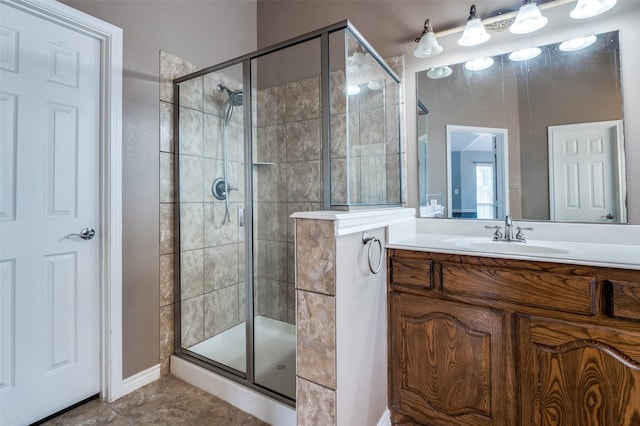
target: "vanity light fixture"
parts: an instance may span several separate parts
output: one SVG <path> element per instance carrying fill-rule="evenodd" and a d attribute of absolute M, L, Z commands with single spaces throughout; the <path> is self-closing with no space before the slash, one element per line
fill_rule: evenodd
<path fill-rule="evenodd" d="M 539 30 L 547 24 L 548 19 L 542 15 L 536 4 L 533 0 L 524 0 L 518 12 L 514 23 L 509 27 L 509 31 L 514 34 L 527 34 Z"/>
<path fill-rule="evenodd" d="M 617 4 L 617 0 L 578 0 L 576 6 L 570 13 L 570 17 L 574 19 L 583 19 L 592 17 L 603 13 L 607 11 Z"/>
<path fill-rule="evenodd" d="M 535 58 L 541 54 L 541 49 L 537 47 L 533 47 L 531 48 L 527 48 L 511 52 L 508 56 L 510 60 L 515 61 L 526 61 Z"/>
<path fill-rule="evenodd" d="M 426 73 L 428 78 L 435 79 L 442 79 L 447 77 L 451 75 L 453 71 L 452 70 L 449 66 L 441 66 L 439 67 L 433 67 Z"/>
<path fill-rule="evenodd" d="M 491 57 L 480 57 L 482 58 L 477 58 L 473 60 L 467 61 L 465 64 L 465 68 L 471 71 L 479 71 L 487 69 L 493 65 L 494 61 Z"/>
<path fill-rule="evenodd" d="M 469 16 L 462 35 L 458 42 L 459 46 L 473 46 L 481 44 L 489 40 L 492 37 L 487 32 L 482 22 L 477 13 L 475 3 L 471 7 Z"/>
<path fill-rule="evenodd" d="M 587 47 L 591 45 L 596 41 L 597 37 L 593 34 L 588 36 L 575 38 L 570 40 L 565 41 L 560 44 L 559 49 L 566 52 L 576 51 Z"/>
<path fill-rule="evenodd" d="M 417 47 L 414 52 L 414 56 L 418 58 L 425 58 L 435 56 L 441 53 L 444 49 L 438 43 L 429 19 L 425 19 L 424 28 L 422 33 L 420 37 L 416 38 L 415 41 L 419 43 Z"/>

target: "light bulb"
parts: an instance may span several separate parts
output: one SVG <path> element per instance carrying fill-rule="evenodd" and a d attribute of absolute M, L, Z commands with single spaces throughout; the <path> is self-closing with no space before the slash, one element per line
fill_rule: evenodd
<path fill-rule="evenodd" d="M 359 93 L 360 93 L 360 89 L 359 85 L 349 85 L 347 89 L 348 96 L 349 95 L 355 95 Z"/>

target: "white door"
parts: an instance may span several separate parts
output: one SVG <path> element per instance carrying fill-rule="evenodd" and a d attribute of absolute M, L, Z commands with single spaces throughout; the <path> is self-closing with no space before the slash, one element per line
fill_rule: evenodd
<path fill-rule="evenodd" d="M 619 205 L 620 191 L 617 184 L 619 122 L 605 122 L 601 123 L 586 123 L 574 125 L 549 126 L 550 214 L 550 220 L 580 222 L 620 222 L 624 220 L 624 213 Z"/>
<path fill-rule="evenodd" d="M 0 48 L 1 136 L 0 207 L 0 328 L 2 334 L 0 356 L 0 425 L 29 424 L 99 392 L 99 228 L 92 240 L 65 236 L 98 226 L 99 153 L 100 45 L 97 40 L 5 4 L 0 4 L 1 43 Z"/>

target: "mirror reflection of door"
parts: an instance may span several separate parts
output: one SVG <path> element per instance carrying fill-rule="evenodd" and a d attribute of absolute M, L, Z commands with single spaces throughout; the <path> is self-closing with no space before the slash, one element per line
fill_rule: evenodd
<path fill-rule="evenodd" d="M 507 159 L 507 129 L 451 125 L 446 125 L 447 149 L 448 190 L 447 199 L 447 217 L 454 218 L 500 219 L 508 214 L 508 188 L 506 170 L 508 170 Z"/>
<path fill-rule="evenodd" d="M 548 127 L 549 149 L 550 220 L 578 222 L 626 222 L 626 210 L 624 198 L 617 194 L 625 194 L 624 161 L 622 155 L 622 121 L 608 121 L 554 126 Z"/>

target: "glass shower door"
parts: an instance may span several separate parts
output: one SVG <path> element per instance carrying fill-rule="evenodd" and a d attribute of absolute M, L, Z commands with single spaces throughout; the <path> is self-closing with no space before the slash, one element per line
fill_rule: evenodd
<path fill-rule="evenodd" d="M 253 170 L 254 192 L 253 196 L 254 292 L 254 369 L 255 383 L 293 399 L 295 395 L 295 300 L 294 221 L 288 217 L 296 211 L 320 210 L 322 201 L 321 130 L 320 65 L 320 39 L 318 38 L 252 60 L 252 85 L 256 99 L 252 111 L 254 131 L 253 150 Z"/>
<path fill-rule="evenodd" d="M 179 184 L 177 198 L 179 203 L 180 225 L 180 323 L 181 346 L 196 356 L 219 363 L 221 367 L 242 373 L 246 372 L 246 347 L 245 304 L 246 294 L 244 229 L 238 219 L 244 207 L 244 148 L 242 64 L 234 66 L 190 80 L 180 84 L 178 167 Z"/>

